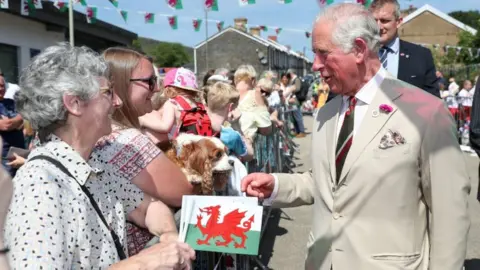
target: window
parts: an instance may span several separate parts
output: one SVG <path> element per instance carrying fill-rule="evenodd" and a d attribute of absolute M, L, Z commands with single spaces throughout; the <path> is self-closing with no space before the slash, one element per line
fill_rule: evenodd
<path fill-rule="evenodd" d="M 30 56 L 31 60 L 33 58 L 41 52 L 40 50 L 36 49 L 30 49 Z"/>
<path fill-rule="evenodd" d="M 2 59 L 0 62 L 0 68 L 2 71 L 7 82 L 18 83 L 18 73 L 19 67 L 18 69 L 19 64 L 18 59 L 18 47 L 10 45 L 0 43 L 0 59 Z"/>

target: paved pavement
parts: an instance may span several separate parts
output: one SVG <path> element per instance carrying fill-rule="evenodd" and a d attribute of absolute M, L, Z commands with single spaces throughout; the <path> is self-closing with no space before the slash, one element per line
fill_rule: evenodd
<path fill-rule="evenodd" d="M 301 207 L 272 211 L 272 217 L 269 222 L 261 248 L 261 261 L 271 269 L 281 270 L 304 269 L 303 261 L 306 255 L 306 250 L 305 246 L 310 228 L 312 206 Z M 467 260 L 465 264 L 467 270 L 480 270 L 480 205 L 476 199 L 476 195 L 478 184 L 478 158 L 466 155 L 468 169 L 472 180 L 472 191 L 470 197 L 470 205 L 471 225 L 468 242 Z M 296 155 L 298 158 L 296 171 L 302 172 L 308 170 L 311 166 L 311 162 L 309 158 L 309 152 L 311 140 L 310 135 L 305 138 L 295 140 L 300 146 L 300 153 Z M 306 127 L 312 127 L 312 118 L 308 116 L 304 117 Z"/>

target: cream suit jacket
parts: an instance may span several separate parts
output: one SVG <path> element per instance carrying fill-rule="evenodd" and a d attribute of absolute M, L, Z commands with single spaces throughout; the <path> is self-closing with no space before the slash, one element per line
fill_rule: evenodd
<path fill-rule="evenodd" d="M 275 207 L 291 207 L 313 203 L 313 223 L 307 244 L 308 252 L 304 269 L 315 270 L 368 270 L 460 270 L 466 255 L 467 235 L 470 223 L 467 208 L 467 198 L 470 191 L 470 184 L 464 158 L 458 144 L 453 119 L 441 100 L 428 93 L 389 76 L 382 82 L 357 132 L 345 162 L 338 186 L 336 182 L 335 155 L 337 125 L 342 98 L 338 96 L 319 110 L 315 118 L 312 136 L 312 170 L 304 174 L 277 174 L 278 193 L 271 203 Z M 382 137 L 390 131 L 397 131 L 406 142 L 387 149 L 379 148 Z M 389 105 L 394 109 L 389 113 L 378 111 L 381 104 Z"/>

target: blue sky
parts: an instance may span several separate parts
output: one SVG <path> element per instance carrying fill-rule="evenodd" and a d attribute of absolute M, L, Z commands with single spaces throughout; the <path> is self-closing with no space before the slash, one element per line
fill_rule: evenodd
<path fill-rule="evenodd" d="M 118 0 L 120 9 L 129 10 L 127 25 L 116 10 L 103 8 L 113 7 L 108 0 L 86 0 L 89 5 L 98 6 L 98 18 L 136 33 L 140 36 L 163 41 L 179 42 L 188 46 L 194 46 L 205 39 L 205 22 L 202 22 L 202 29 L 198 32 L 193 31 L 192 19 L 197 18 L 204 19 L 205 14 L 202 8 L 204 0 L 183 0 L 183 10 L 174 10 L 168 7 L 165 0 Z M 207 19 L 225 21 L 225 26 L 233 25 L 233 19 L 237 17 L 247 17 L 249 25 L 265 25 L 270 26 L 269 32 L 262 32 L 262 36 L 275 35 L 275 27 L 280 27 L 284 29 L 278 37 L 279 42 L 285 45 L 290 45 L 295 51 L 301 51 L 305 48 L 308 56 L 313 56 L 310 52 L 311 46 L 311 40 L 305 37 L 304 31 L 310 31 L 315 17 L 320 10 L 317 0 L 293 0 L 293 3 L 285 5 L 279 4 L 277 0 L 257 0 L 255 5 L 240 7 L 237 0 L 218 0 L 220 10 L 216 12 L 209 12 Z M 428 4 L 446 13 L 457 10 L 479 9 L 479 0 L 401 0 L 402 9 L 412 5 L 418 7 Z M 179 19 L 178 30 L 172 30 L 168 24 L 166 15 L 177 15 Z M 143 16 L 140 12 L 151 12 L 156 13 L 155 24 L 145 24 Z M 215 22 L 209 22 L 209 36 L 217 32 Z M 82 11 L 83 7 L 77 4 L 76 9 Z"/>

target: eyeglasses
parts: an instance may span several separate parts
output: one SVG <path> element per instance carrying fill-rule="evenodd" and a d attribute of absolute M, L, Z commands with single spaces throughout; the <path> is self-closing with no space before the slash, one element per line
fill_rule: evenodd
<path fill-rule="evenodd" d="M 110 86 L 100 87 L 100 93 L 102 94 L 106 94 L 109 98 L 113 99 L 113 95 L 114 91 L 113 92 L 113 87 L 111 84 Z"/>
<path fill-rule="evenodd" d="M 154 91 L 156 87 L 157 83 L 157 76 L 153 75 L 151 77 L 147 78 L 138 78 L 130 79 L 131 82 L 138 81 L 139 81 L 143 82 L 148 83 L 149 89 L 150 91 Z"/>

